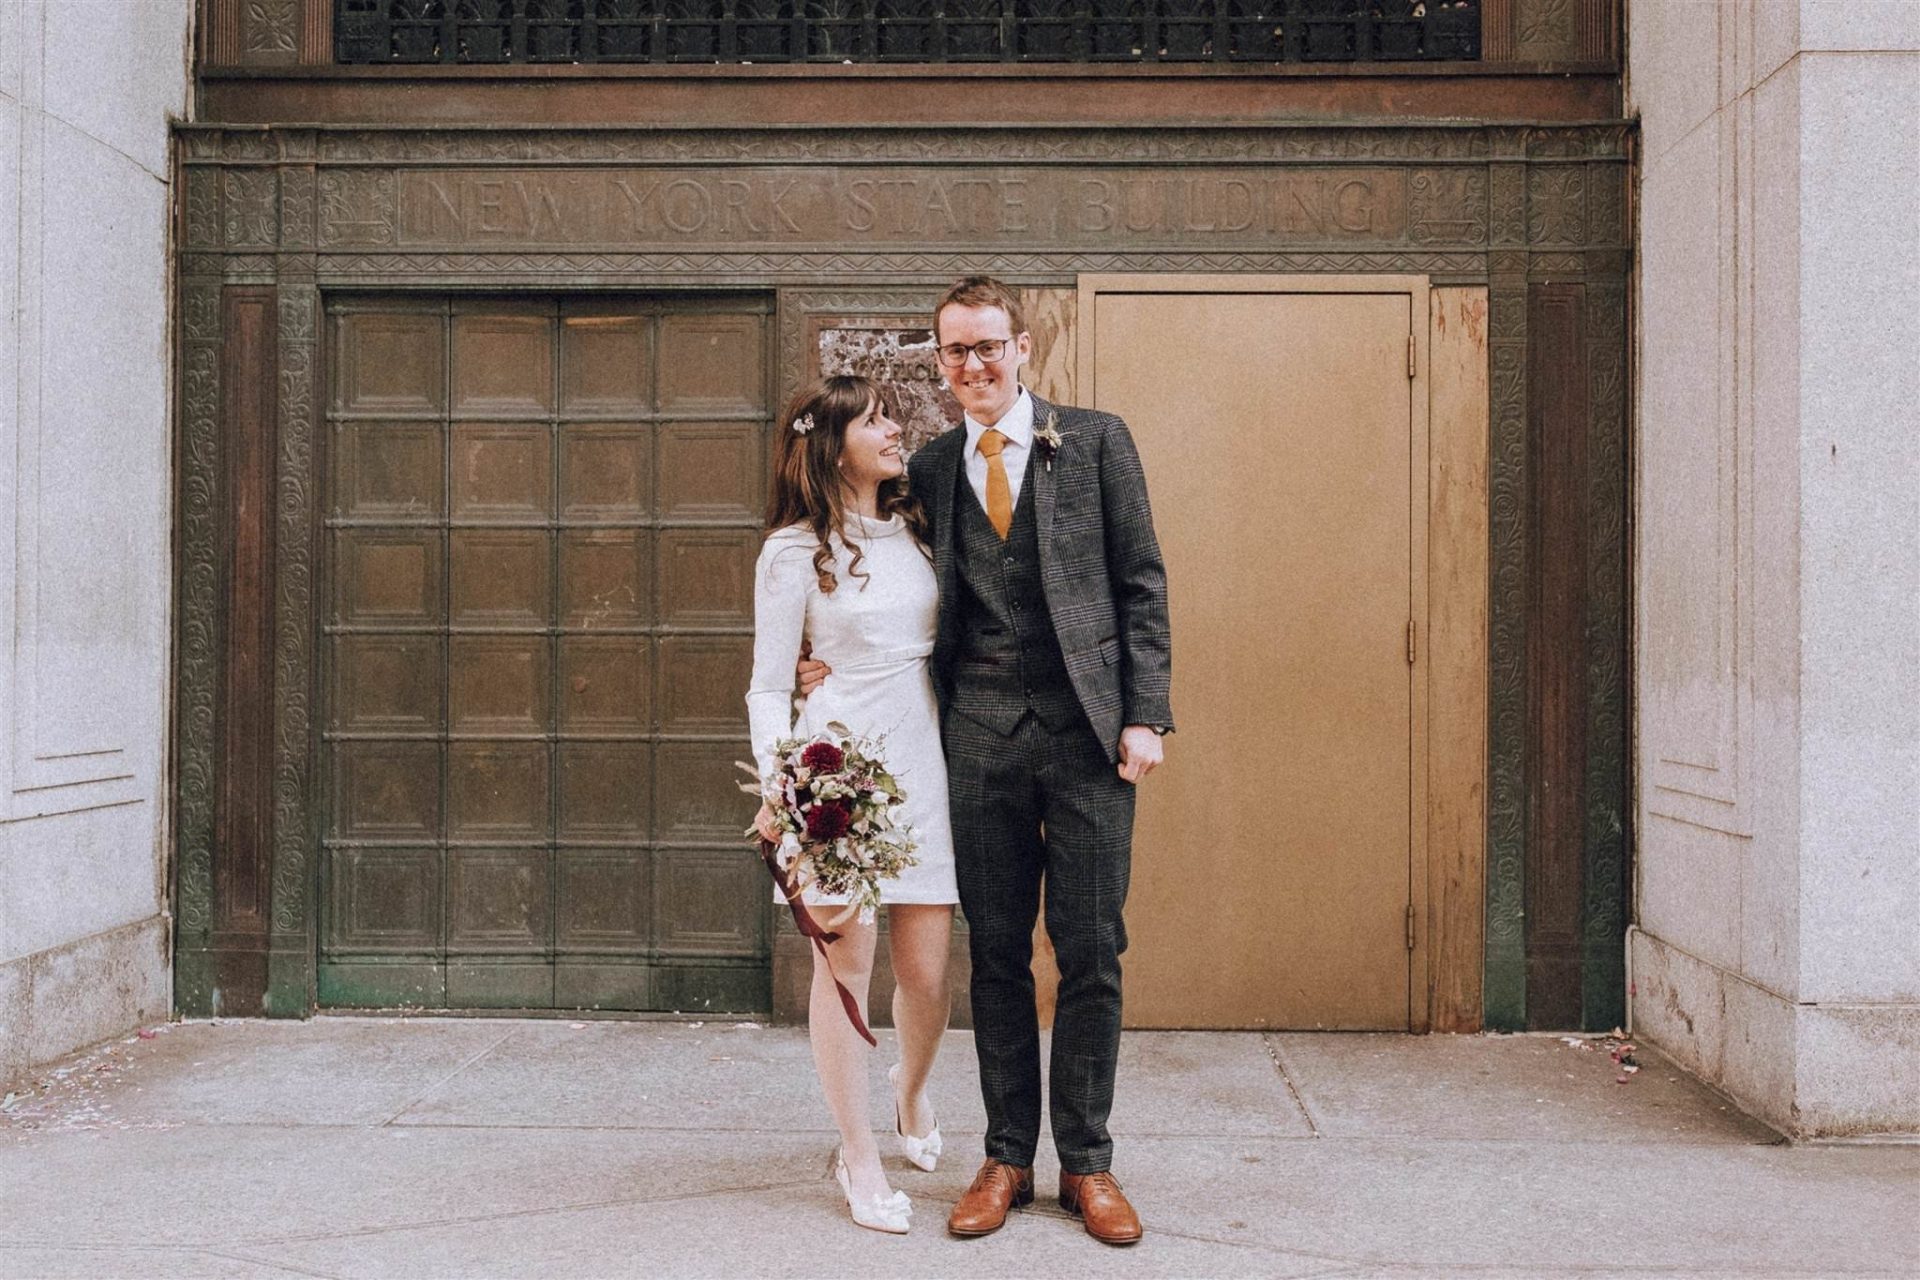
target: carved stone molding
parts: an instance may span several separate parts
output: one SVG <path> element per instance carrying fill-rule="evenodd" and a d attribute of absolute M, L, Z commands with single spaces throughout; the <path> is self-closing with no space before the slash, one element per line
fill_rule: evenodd
<path fill-rule="evenodd" d="M 234 169 L 224 171 L 222 199 L 224 213 L 223 242 L 229 250 L 273 247 L 278 241 L 280 211 L 278 197 L 278 175 L 274 170 Z"/>
<path fill-rule="evenodd" d="M 1620 0 L 1483 0 L 1483 56 L 1488 62 L 1557 63 L 1605 63 L 1618 59 L 1618 31 L 1621 13 Z"/>
<path fill-rule="evenodd" d="M 1583 244 L 1587 239 L 1586 172 L 1583 165 L 1541 165 L 1528 170 L 1527 209 L 1527 239 L 1529 244 L 1540 246 Z"/>
<path fill-rule="evenodd" d="M 271 1012 L 304 1012 L 311 1007 L 315 959 L 311 945 L 315 930 L 309 849 L 313 811 L 311 717 L 314 693 L 314 549 L 316 506 L 315 430 L 320 292 L 310 284 L 283 284 L 279 290 L 277 326 L 279 364 L 278 413 L 279 448 L 275 542 L 275 694 L 273 784 L 273 862 L 271 878 L 271 947 L 267 1000 Z"/>
<path fill-rule="evenodd" d="M 843 252 L 735 254 L 538 254 L 320 255 L 315 274 L 325 283 L 363 285 L 375 283 L 416 285 L 488 283 L 569 287 L 638 287 L 697 278 L 711 286 L 748 286 L 779 282 L 810 284 L 865 275 L 938 285 L 970 271 L 988 271 L 1024 282 L 1064 282 L 1079 273 L 1102 272 L 1424 274 L 1465 278 L 1484 276 L 1486 255 L 1470 252 L 1341 253 L 1095 253 L 1068 251 L 1015 253 L 969 252 L 870 254 Z"/>
<path fill-rule="evenodd" d="M 173 881 L 178 923 L 175 980 L 177 1007 L 199 1009 L 211 1006 L 216 983 L 210 946 L 214 914 L 213 848 L 217 779 L 216 718 L 222 636 L 221 578 L 224 561 L 219 514 L 224 466 L 219 440 L 222 298 L 218 281 L 189 280 L 180 289 L 181 335 L 178 465 L 175 496 L 176 526 L 179 545 L 175 665 L 176 787 Z"/>
<path fill-rule="evenodd" d="M 1627 832 L 1631 816 L 1626 563 L 1628 492 L 1627 417 L 1627 295 L 1623 278 L 1593 281 L 1586 286 L 1588 398 L 1591 415 L 1588 437 L 1588 532 L 1586 669 L 1588 673 L 1585 792 L 1582 1017 L 1593 1027 L 1625 1017 L 1623 935 L 1629 878 Z"/>
<path fill-rule="evenodd" d="M 200 0 L 203 15 L 202 60 L 208 66 L 268 67 L 331 64 L 334 0 Z"/>
<path fill-rule="evenodd" d="M 1527 239 L 1526 190 L 1526 168 L 1516 164 L 1497 164 L 1490 167 L 1489 179 L 1490 189 L 1489 236 L 1493 246 L 1524 245 Z"/>
<path fill-rule="evenodd" d="M 393 174 L 376 171 L 323 171 L 318 177 L 319 224 L 318 243 L 321 248 L 330 248 L 343 243 L 370 245 L 391 245 L 394 240 L 395 212 Z"/>
<path fill-rule="evenodd" d="M 1459 244 L 1478 245 L 1486 242 L 1488 231 L 1488 178 L 1485 170 L 1477 168 L 1415 169 L 1410 178 L 1412 240 L 1420 244 Z"/>
<path fill-rule="evenodd" d="M 1526 676 L 1528 541 L 1527 484 L 1526 296 L 1524 282 L 1500 276 L 1489 288 L 1490 428 L 1489 522 L 1490 526 L 1489 655 L 1490 704 L 1486 938 L 1487 951 L 1483 999 L 1488 1025 L 1512 1028 L 1525 1026 L 1524 872 L 1526 833 L 1526 766 L 1528 738 Z"/>
<path fill-rule="evenodd" d="M 281 168 L 279 176 L 281 214 L 280 229 L 280 247 L 285 251 L 310 252 L 317 247 L 316 240 L 318 229 L 317 176 L 313 168 Z"/>
<path fill-rule="evenodd" d="M 318 158 L 321 163 L 372 165 L 447 164 L 574 166 L 662 163 L 717 165 L 871 163 L 1049 164 L 1191 162 L 1475 161 L 1487 158 L 1490 132 L 1475 125 L 1394 128 L 1316 125 L 1296 128 L 1132 129 L 1096 128 L 1002 131 L 895 128 L 780 131 L 706 129 L 630 131 L 555 130 L 532 132 L 467 130 L 341 129 L 321 132 Z M 257 134 L 226 134 L 218 144 L 195 143 L 188 159 L 266 159 L 252 151 Z M 1554 131 L 1578 138 L 1589 131 Z"/>

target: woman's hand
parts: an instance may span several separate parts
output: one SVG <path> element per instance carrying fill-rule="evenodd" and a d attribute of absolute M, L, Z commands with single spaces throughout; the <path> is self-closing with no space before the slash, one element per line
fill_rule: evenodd
<path fill-rule="evenodd" d="M 780 843 L 782 833 L 777 824 L 771 806 L 764 801 L 754 821 L 754 827 L 761 837 L 769 843 L 776 845 Z"/>

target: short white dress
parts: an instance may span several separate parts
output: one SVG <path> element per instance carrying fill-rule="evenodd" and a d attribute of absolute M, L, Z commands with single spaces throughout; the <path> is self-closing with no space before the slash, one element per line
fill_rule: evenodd
<path fill-rule="evenodd" d="M 882 903 L 949 904 L 958 902 L 945 761 L 930 668 L 939 605 L 934 570 L 901 516 L 877 521 L 849 512 L 847 534 L 859 542 L 863 554 L 858 577 L 851 572 L 851 552 L 844 538 L 832 541 L 837 589 L 822 593 L 812 559 L 818 544 L 811 530 L 793 525 L 768 535 L 756 567 L 754 665 L 747 699 L 753 751 L 763 778 L 771 764 L 773 741 L 788 737 L 809 737 L 836 720 L 861 737 L 885 736 L 884 761 L 906 792 L 901 816 L 916 845 L 917 864 L 881 885 Z M 795 670 L 804 637 L 831 672 L 794 714 Z M 805 901 L 823 906 L 847 899 L 809 889 Z"/>

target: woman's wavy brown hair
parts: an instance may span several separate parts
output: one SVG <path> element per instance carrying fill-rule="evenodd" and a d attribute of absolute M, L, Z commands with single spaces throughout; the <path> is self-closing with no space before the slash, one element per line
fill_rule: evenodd
<path fill-rule="evenodd" d="M 821 592 L 831 594 L 838 584 L 833 569 L 832 535 L 840 531 L 846 518 L 845 492 L 838 469 L 848 426 L 872 405 L 891 415 L 893 406 L 883 387 L 872 379 L 855 375 L 829 376 L 795 394 L 779 421 L 767 522 L 768 532 L 799 524 L 811 530 L 817 542 L 813 562 Z M 905 474 L 880 486 L 878 508 L 882 519 L 900 514 L 924 555 L 930 544 L 929 528 L 922 506 L 911 496 Z M 858 539 L 847 542 L 851 552 L 850 575 L 864 579 L 868 576 L 860 570 L 863 553 Z M 814 425 L 805 433 L 793 431 L 793 423 L 810 415 Z"/>

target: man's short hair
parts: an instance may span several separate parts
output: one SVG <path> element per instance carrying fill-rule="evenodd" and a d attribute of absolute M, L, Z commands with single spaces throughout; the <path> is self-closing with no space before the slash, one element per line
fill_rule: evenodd
<path fill-rule="evenodd" d="M 974 307 L 996 307 L 1004 311 L 1010 322 L 1012 336 L 1016 337 L 1028 329 L 1018 291 L 991 276 L 973 275 L 962 278 L 949 287 L 937 302 L 934 310 L 935 334 L 937 341 L 940 314 L 950 305 Z"/>

